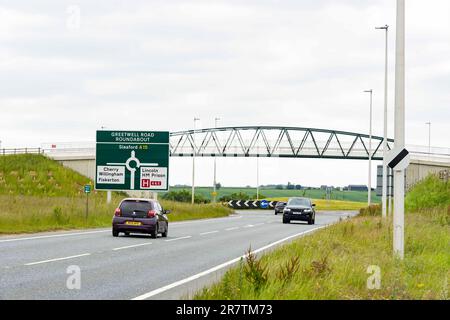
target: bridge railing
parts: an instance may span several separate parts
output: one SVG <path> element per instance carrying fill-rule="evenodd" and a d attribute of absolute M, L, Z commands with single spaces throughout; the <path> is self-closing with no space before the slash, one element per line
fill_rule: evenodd
<path fill-rule="evenodd" d="M 6 148 L 0 149 L 0 156 L 8 155 L 25 154 L 43 154 L 44 152 L 45 151 L 41 148 L 28 148 L 24 147 L 26 148 Z"/>

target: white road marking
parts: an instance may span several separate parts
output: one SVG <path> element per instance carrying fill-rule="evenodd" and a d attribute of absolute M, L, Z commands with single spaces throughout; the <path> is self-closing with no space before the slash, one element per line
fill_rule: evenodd
<path fill-rule="evenodd" d="M 92 255 L 89 253 L 84 253 L 86 254 L 82 254 L 71 256 L 60 258 L 58 258 L 46 260 L 35 262 L 23 264 L 26 266 L 29 266 L 46 263 L 59 261 L 71 259 L 80 257 Z"/>
<path fill-rule="evenodd" d="M 115 248 L 111 250 L 116 251 L 118 251 L 119 250 L 131 248 L 143 246 L 149 245 L 153 244 L 150 242 L 149 243 L 145 243 L 133 245 L 121 247 Z"/>
<path fill-rule="evenodd" d="M 229 266 L 237 262 L 242 258 L 246 258 L 246 254 L 237 258 L 231 260 L 219 265 L 199 273 L 189 277 L 170 284 L 141 295 L 132 299 L 133 300 L 144 300 L 184 284 L 197 279 L 221 269 Z M 323 226 L 317 228 L 311 229 L 285 238 L 274 242 L 270 244 L 253 251 L 253 253 L 257 253 L 268 249 L 279 244 L 289 240 L 321 229 L 327 226 Z"/>
<path fill-rule="evenodd" d="M 239 227 L 231 227 L 233 228 L 228 228 L 224 230 L 226 231 L 231 231 L 239 229 Z"/>
<path fill-rule="evenodd" d="M 164 241 L 168 242 L 175 241 L 185 239 L 191 238 L 193 236 L 184 236 L 186 237 L 182 237 L 166 240 Z"/>
<path fill-rule="evenodd" d="M 245 226 L 243 227 L 245 228 L 251 228 L 255 226 L 255 225 L 250 224 Z"/>
<path fill-rule="evenodd" d="M 82 235 L 99 233 L 110 232 L 112 231 L 109 229 L 107 230 L 89 231 L 85 232 L 69 233 L 60 234 L 52 235 L 39 236 L 22 238 L 18 238 L 6 239 L 0 240 L 0 243 L 7 242 L 22 241 L 29 240 L 42 239 L 59 237 L 72 236 Z"/>
<path fill-rule="evenodd" d="M 220 232 L 216 230 L 217 231 L 212 231 L 208 232 L 200 233 L 200 235 L 207 235 L 212 234 Z"/>
<path fill-rule="evenodd" d="M 257 223 L 259 224 L 255 224 L 254 227 L 263 225 L 266 223 Z"/>

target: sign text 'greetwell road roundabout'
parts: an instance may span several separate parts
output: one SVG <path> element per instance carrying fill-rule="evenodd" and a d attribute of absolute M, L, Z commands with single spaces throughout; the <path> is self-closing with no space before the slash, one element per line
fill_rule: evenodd
<path fill-rule="evenodd" d="M 168 187 L 169 161 L 169 132 L 133 131 L 97 131 L 96 150 L 96 181 L 95 189 L 100 190 L 134 190 L 167 191 Z"/>

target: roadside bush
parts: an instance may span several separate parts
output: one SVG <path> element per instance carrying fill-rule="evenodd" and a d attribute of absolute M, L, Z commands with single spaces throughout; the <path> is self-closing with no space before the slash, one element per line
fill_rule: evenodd
<path fill-rule="evenodd" d="M 228 202 L 232 200 L 250 200 L 251 198 L 247 193 L 243 192 L 239 192 L 237 193 L 233 193 L 229 195 L 221 196 L 223 197 L 219 198 L 219 201 L 224 202 Z"/>
<path fill-rule="evenodd" d="M 251 195 L 248 194 L 244 192 L 237 192 L 239 193 L 234 193 L 220 197 L 219 200 L 221 202 L 228 202 L 232 200 L 253 200 L 257 198 L 257 194 Z M 265 195 L 261 194 L 259 194 L 259 199 L 261 199 L 268 198 Z"/>
<path fill-rule="evenodd" d="M 361 208 L 360 211 L 360 216 L 381 216 L 381 205 L 372 205 L 369 207 Z"/>
<path fill-rule="evenodd" d="M 167 200 L 181 202 L 191 202 L 192 200 L 192 194 L 190 191 L 186 190 L 181 190 L 179 191 L 170 191 L 162 196 L 162 199 Z M 203 204 L 210 203 L 210 200 L 206 198 L 199 194 L 194 195 L 194 203 L 199 204 Z"/>
<path fill-rule="evenodd" d="M 255 292 L 259 292 L 267 283 L 268 279 L 268 270 L 267 265 L 263 264 L 263 262 L 259 259 L 257 259 L 257 256 L 251 251 L 250 247 L 246 255 L 246 266 L 244 270 L 245 277 L 249 283 L 251 283 Z"/>

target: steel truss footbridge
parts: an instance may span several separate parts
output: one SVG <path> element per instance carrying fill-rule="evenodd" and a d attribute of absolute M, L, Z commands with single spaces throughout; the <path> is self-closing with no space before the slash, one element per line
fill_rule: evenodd
<path fill-rule="evenodd" d="M 170 132 L 170 156 L 175 157 L 190 157 L 194 156 L 203 157 L 257 157 L 290 158 L 308 158 L 368 160 L 371 153 L 373 160 L 383 160 L 383 138 L 378 136 L 372 136 L 372 152 L 369 152 L 369 135 L 365 134 L 333 130 L 296 127 L 266 126 L 244 126 L 242 127 L 226 127 L 203 129 L 193 130 Z M 0 154 L 25 153 L 43 153 L 56 159 L 77 158 L 95 158 L 95 141 L 88 142 L 61 142 L 43 143 L 41 148 L 7 149 L 0 150 Z M 420 159 L 446 162 L 450 162 L 450 148 L 442 148 L 408 145 L 407 148 L 414 159 Z M 388 139 L 387 147 L 390 151 L 394 145 L 394 139 Z"/>
<path fill-rule="evenodd" d="M 171 156 L 178 157 L 191 156 L 207 157 L 268 157 L 291 158 L 313 158 L 336 159 L 368 160 L 372 153 L 372 160 L 383 160 L 383 138 L 378 136 L 372 136 L 372 148 L 369 147 L 370 136 L 365 134 L 332 130 L 296 127 L 256 126 L 247 126 L 245 127 L 226 127 L 173 132 L 170 135 L 170 142 Z M 388 139 L 388 150 L 393 148 L 394 139 Z"/>

